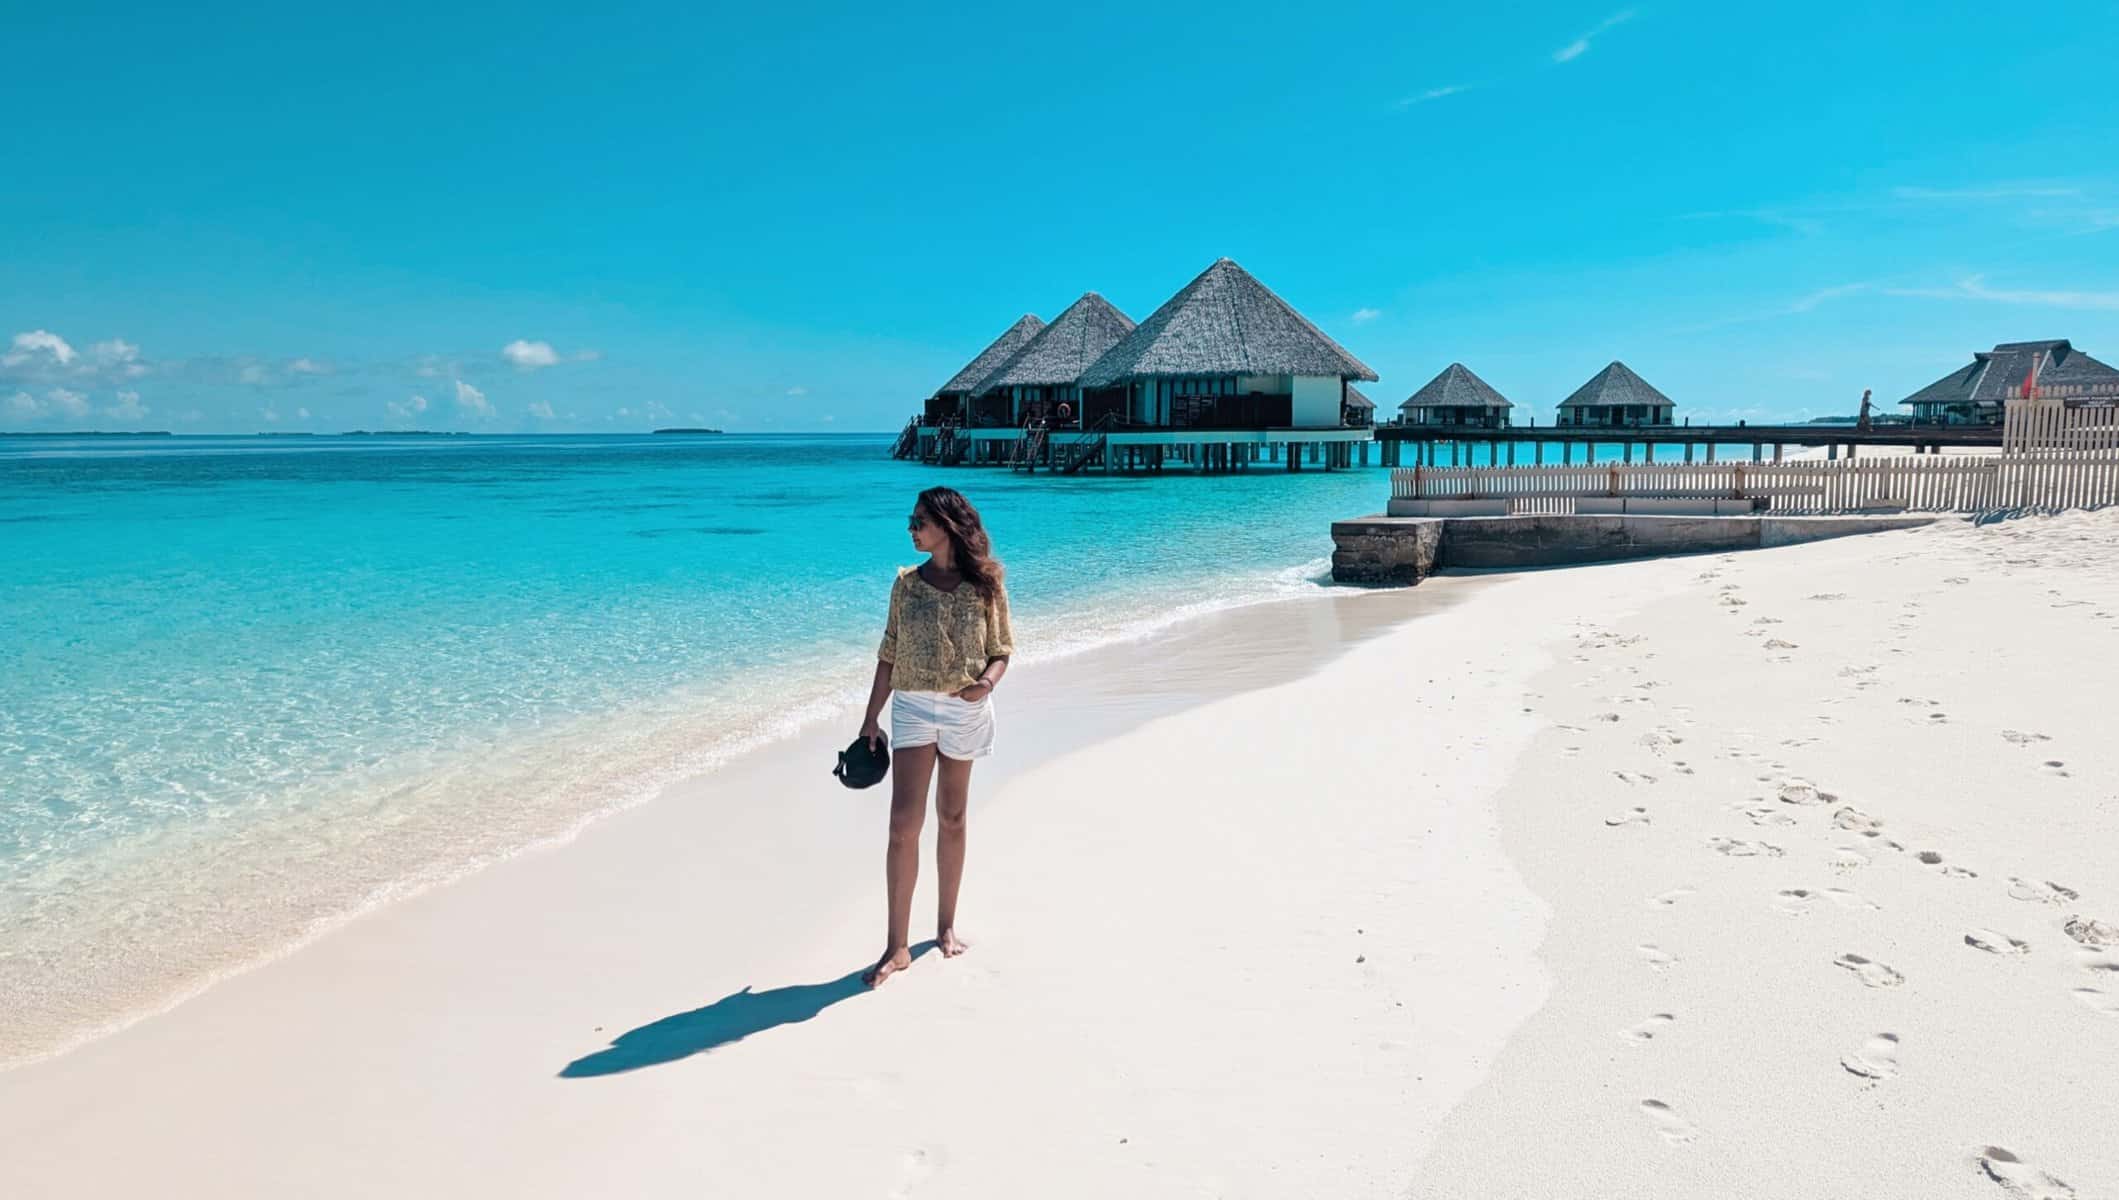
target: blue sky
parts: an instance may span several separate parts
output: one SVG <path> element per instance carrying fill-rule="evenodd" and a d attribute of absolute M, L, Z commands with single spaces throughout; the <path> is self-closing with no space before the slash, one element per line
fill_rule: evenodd
<path fill-rule="evenodd" d="M 1219 255 L 1233 256 L 1380 372 L 1371 394 L 1388 407 L 1458 359 L 1540 417 L 1609 359 L 1622 357 L 1698 419 L 1849 413 L 1864 386 L 1893 401 L 1997 341 L 2055 336 L 2119 362 L 2119 112 L 2107 85 L 2119 10 L 2101 3 L 1991 5 L 1262 5 L 889 11 L 886 6 L 362 6 L 352 24 L 317 6 L 22 6 L 8 16 L 0 104 L 13 116 L 0 210 L 0 428 L 629 430 L 697 421 L 740 430 L 887 430 L 1022 311 L 1051 315 L 1093 288 L 1138 320 Z"/>

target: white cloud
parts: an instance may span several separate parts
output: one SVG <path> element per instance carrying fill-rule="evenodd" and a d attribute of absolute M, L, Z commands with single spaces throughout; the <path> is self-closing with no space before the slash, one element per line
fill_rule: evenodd
<path fill-rule="evenodd" d="M 1380 310 L 1366 307 L 1355 310 L 1352 316 L 1352 320 L 1357 323 L 1365 323 L 1373 320 L 1382 315 Z"/>
<path fill-rule="evenodd" d="M 799 397 L 808 395 L 808 388 L 798 385 L 787 389 L 785 395 L 792 397 Z"/>
<path fill-rule="evenodd" d="M 527 410 L 531 416 L 544 420 L 550 420 L 554 418 L 554 414 L 550 404 L 544 401 L 538 401 L 529 404 Z"/>
<path fill-rule="evenodd" d="M 1895 197 L 1908 200 L 1980 200 L 2022 198 L 2049 198 L 2078 197 L 2083 194 L 2080 188 L 2066 186 L 2003 185 L 1981 188 L 1942 189 L 1921 187 L 1899 187 L 1892 189 Z"/>
<path fill-rule="evenodd" d="M 116 404 L 105 409 L 105 414 L 119 420 L 139 420 L 147 414 L 148 408 L 140 402 L 140 396 L 138 391 L 118 391 Z"/>
<path fill-rule="evenodd" d="M 250 385 L 261 385 L 267 382 L 267 373 L 261 365 L 251 364 L 242 367 L 239 372 L 239 382 Z"/>
<path fill-rule="evenodd" d="M 42 407 L 36 399 L 27 392 L 17 392 L 8 400 L 8 410 L 10 415 L 19 419 L 31 419 L 41 414 Z"/>
<path fill-rule="evenodd" d="M 306 357 L 298 357 L 289 362 L 287 368 L 291 373 L 307 375 L 326 375 L 333 373 L 333 368 L 328 364 Z"/>
<path fill-rule="evenodd" d="M 1589 50 L 1594 39 L 1611 28 L 1630 20 L 1636 15 L 1635 10 L 1626 9 L 1609 16 L 1592 29 L 1552 54 L 1553 61 L 1557 63 L 1568 63 L 1578 58 Z"/>
<path fill-rule="evenodd" d="M 831 414 L 824 414 L 818 419 L 824 423 L 831 423 L 835 422 L 835 415 Z"/>
<path fill-rule="evenodd" d="M 1866 283 L 1851 283 L 1819 289 L 1805 295 L 1790 303 L 1786 311 L 1790 313 L 1799 313 L 1811 311 L 1824 302 L 1867 290 L 1870 285 Z"/>
<path fill-rule="evenodd" d="M 494 409 L 484 393 L 475 387 L 458 379 L 454 384 L 457 407 L 466 413 L 484 419 L 494 417 Z"/>
<path fill-rule="evenodd" d="M 258 410 L 260 418 L 268 423 L 276 423 L 281 420 L 281 416 L 275 407 L 268 406 Z"/>
<path fill-rule="evenodd" d="M 4 355 L 0 355 L 0 366 L 18 366 L 29 362 L 37 355 L 47 355 L 59 365 L 70 365 L 77 356 L 75 350 L 61 337 L 48 331 L 40 329 L 13 335 L 12 349 Z"/>
<path fill-rule="evenodd" d="M 2119 291 L 1990 289 L 1983 284 L 1983 276 L 1971 276 L 1961 280 L 1955 288 L 1912 288 L 1886 289 L 1888 295 L 1940 299 L 1966 299 L 2009 304 L 2080 310 L 2119 311 Z"/>
<path fill-rule="evenodd" d="M 517 339 L 502 348 L 502 356 L 519 369 L 532 370 L 556 365 L 560 360 L 558 353 L 549 342 Z"/>
<path fill-rule="evenodd" d="M 56 388 L 46 393 L 46 400 L 57 410 L 67 416 L 78 418 L 87 416 L 90 410 L 87 398 L 83 393 L 72 391 L 62 388 Z"/>
<path fill-rule="evenodd" d="M 405 401 L 399 402 L 394 401 L 386 403 L 386 410 L 393 418 L 406 418 L 427 411 L 430 402 L 423 395 L 412 394 Z"/>
<path fill-rule="evenodd" d="M 310 411 L 305 407 L 301 407 L 297 409 L 297 419 L 308 420 L 311 415 Z"/>
<path fill-rule="evenodd" d="M 1413 95 L 1405 97 L 1396 102 L 1395 108 L 1403 109 L 1429 102 L 1464 92 L 1469 89 L 1464 85 L 1450 85 L 1428 89 Z"/>
<path fill-rule="evenodd" d="M 139 361 L 140 351 L 139 347 L 120 338 L 115 338 L 93 344 L 89 352 L 99 365 L 114 370 L 128 378 L 136 378 L 149 372 L 147 366 Z"/>

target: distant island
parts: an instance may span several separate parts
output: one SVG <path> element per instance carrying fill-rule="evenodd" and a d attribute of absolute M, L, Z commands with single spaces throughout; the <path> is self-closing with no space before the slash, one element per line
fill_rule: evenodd
<path fill-rule="evenodd" d="M 3 436 L 33 438 L 133 437 L 163 437 L 174 436 L 170 431 L 162 430 L 120 431 L 87 431 L 6 431 Z"/>
<path fill-rule="evenodd" d="M 683 434 L 722 434 L 722 430 L 712 428 L 696 427 L 657 428 L 651 432 L 656 435 Z"/>
<path fill-rule="evenodd" d="M 395 430 L 375 431 L 357 429 L 343 432 L 336 436 L 355 437 L 468 437 L 473 435 L 466 431 L 410 430 Z"/>

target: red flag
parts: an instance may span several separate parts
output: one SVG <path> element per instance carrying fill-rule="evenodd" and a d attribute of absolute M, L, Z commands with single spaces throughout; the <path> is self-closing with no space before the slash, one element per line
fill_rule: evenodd
<path fill-rule="evenodd" d="M 2033 398 L 2037 373 L 2038 359 L 2034 356 L 2022 386 L 2022 397 L 2027 400 Z"/>

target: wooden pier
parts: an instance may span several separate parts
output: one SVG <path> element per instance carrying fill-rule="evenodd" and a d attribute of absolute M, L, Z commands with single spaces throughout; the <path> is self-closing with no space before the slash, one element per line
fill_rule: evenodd
<path fill-rule="evenodd" d="M 1487 466 L 1548 465 L 1557 446 L 1557 465 L 1596 464 L 1600 448 L 1619 447 L 1617 462 L 1633 463 L 1637 448 L 1642 462 L 1669 462 L 1715 462 L 1718 453 L 1732 447 L 1750 447 L 1750 462 L 1781 461 L 1785 446 L 1828 447 L 1830 460 L 1857 457 L 1860 447 L 1911 447 L 1922 453 L 2004 445 L 2002 426 L 1966 426 L 1878 424 L 1865 429 L 1850 425 L 1694 425 L 1489 427 L 1424 424 L 1391 424 L 1374 427 L 1383 466 Z"/>

